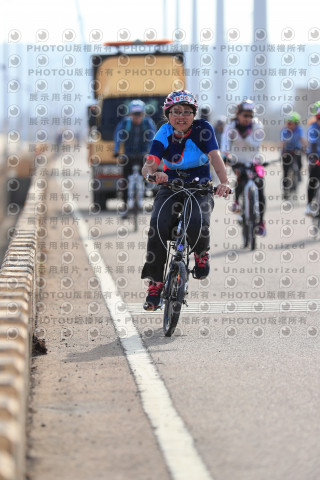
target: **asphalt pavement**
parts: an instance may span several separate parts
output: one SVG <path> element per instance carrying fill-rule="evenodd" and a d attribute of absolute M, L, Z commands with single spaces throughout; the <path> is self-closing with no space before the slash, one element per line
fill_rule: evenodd
<path fill-rule="evenodd" d="M 207 478 L 229 480 L 301 479 L 312 480 L 320 476 L 319 360 L 319 274 L 320 240 L 310 218 L 305 217 L 307 169 L 304 164 L 302 181 L 295 196 L 288 201 L 281 200 L 281 167 L 276 162 L 268 167 L 265 178 L 267 202 L 266 218 L 267 236 L 258 239 L 256 251 L 242 248 L 241 230 L 236 215 L 230 211 L 232 200 L 216 199 L 211 226 L 211 273 L 204 281 L 190 279 L 188 307 L 184 307 L 175 335 L 171 338 L 164 337 L 162 331 L 162 312 L 146 312 L 142 309 L 147 281 L 139 279 L 145 253 L 151 200 L 145 200 L 145 212 L 139 217 L 139 231 L 134 233 L 132 219 L 122 220 L 117 213 L 119 202 L 111 201 L 107 212 L 95 213 L 90 206 L 90 174 L 86 162 L 86 148 L 71 153 L 75 163 L 66 169 L 62 154 L 49 165 L 48 214 L 43 248 L 46 255 L 45 286 L 39 297 L 38 333 L 45 337 L 48 355 L 34 359 L 32 413 L 30 431 L 30 475 L 32 479 L 78 478 L 114 478 L 147 478 Z M 267 159 L 275 159 L 279 154 L 273 149 L 264 152 Z M 57 465 L 58 455 L 63 455 L 63 465 Z"/>

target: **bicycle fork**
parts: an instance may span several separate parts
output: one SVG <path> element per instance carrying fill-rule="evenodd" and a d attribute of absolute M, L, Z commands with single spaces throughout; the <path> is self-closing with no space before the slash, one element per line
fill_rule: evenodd
<path fill-rule="evenodd" d="M 184 290 L 183 304 L 188 305 L 185 297 L 188 295 L 188 283 L 190 271 L 189 268 L 189 262 L 188 258 L 186 263 L 184 257 L 184 253 L 185 245 L 184 245 L 178 241 L 175 246 L 176 252 L 173 257 L 170 263 L 169 268 L 169 272 L 166 278 L 163 290 L 163 294 L 161 298 L 161 309 L 163 305 L 163 301 L 168 298 L 168 287 L 170 284 L 171 279 L 171 275 L 174 270 L 174 264 L 181 262 L 185 263 L 186 271 L 187 275 L 185 283 Z"/>
<path fill-rule="evenodd" d="M 189 269 L 189 246 L 187 242 L 186 243 L 186 238 L 181 237 L 179 241 L 177 243 L 177 250 L 179 261 L 184 261 L 183 257 L 183 253 L 187 247 L 187 261 L 185 265 L 187 274 L 184 291 L 184 295 L 183 302 L 186 306 L 188 306 L 187 302 L 186 297 L 188 294 L 188 287 L 189 275 L 191 272 Z M 183 222 L 181 218 L 178 224 L 177 231 L 177 235 L 179 235 L 181 231 L 182 225 Z"/>

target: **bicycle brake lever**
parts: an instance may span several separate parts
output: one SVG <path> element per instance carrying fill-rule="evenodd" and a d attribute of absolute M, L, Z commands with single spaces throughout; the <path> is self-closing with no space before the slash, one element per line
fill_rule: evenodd
<path fill-rule="evenodd" d="M 145 178 L 146 180 L 147 181 L 151 183 L 156 183 L 156 177 L 155 175 L 147 174 Z"/>

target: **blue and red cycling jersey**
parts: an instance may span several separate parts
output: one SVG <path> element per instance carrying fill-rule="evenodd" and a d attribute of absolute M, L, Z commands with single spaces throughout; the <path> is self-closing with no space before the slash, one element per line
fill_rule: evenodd
<path fill-rule="evenodd" d="M 211 179 L 210 170 L 210 163 L 208 153 L 213 150 L 219 149 L 213 128 L 210 123 L 202 119 L 194 121 L 189 131 L 186 135 L 179 140 L 175 137 L 172 125 L 168 123 L 161 126 L 154 138 L 148 158 L 153 160 L 159 164 L 163 159 L 163 170 L 168 176 L 170 180 L 178 177 L 177 169 L 183 170 L 190 174 L 187 180 L 191 180 L 196 177 L 200 179 Z"/>

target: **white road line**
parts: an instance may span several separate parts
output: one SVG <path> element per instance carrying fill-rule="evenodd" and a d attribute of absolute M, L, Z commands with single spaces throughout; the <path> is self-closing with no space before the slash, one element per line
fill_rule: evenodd
<path fill-rule="evenodd" d="M 109 297 L 104 299 L 125 352 L 129 364 L 139 390 L 144 410 L 147 415 L 154 430 L 155 435 L 164 457 L 167 466 L 174 480 L 213 480 L 194 446 L 194 442 L 183 421 L 175 409 L 165 385 L 154 365 L 150 356 L 143 344 L 140 335 L 133 322 L 129 312 L 119 312 L 117 306 L 124 303 L 122 298 L 118 292 L 111 276 L 106 271 L 105 265 L 99 252 L 95 250 L 93 241 L 89 239 L 87 226 L 80 213 L 76 204 L 72 202 L 74 207 L 74 216 L 78 220 L 77 224 L 80 235 L 90 263 L 94 260 L 94 266 L 101 266 L 100 273 L 96 272 L 103 292 L 109 292 Z"/>

